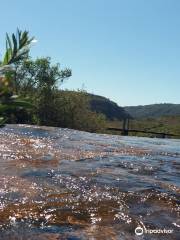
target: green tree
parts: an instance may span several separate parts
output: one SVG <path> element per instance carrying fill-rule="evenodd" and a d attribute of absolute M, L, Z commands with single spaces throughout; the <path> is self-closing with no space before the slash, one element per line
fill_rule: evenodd
<path fill-rule="evenodd" d="M 77 91 L 58 91 L 56 96 L 55 105 L 57 109 L 58 116 L 57 117 L 57 126 L 65 127 L 75 129 L 83 130 L 93 132 L 101 131 L 105 128 L 106 122 L 105 116 L 102 114 L 98 114 L 90 110 L 89 97 L 89 95 L 84 91 L 79 90 Z"/>
<path fill-rule="evenodd" d="M 0 64 L 0 116 L 1 116 L 0 120 L 0 124 L 4 123 L 4 119 L 3 117 L 4 113 L 8 111 L 13 112 L 14 108 L 28 106 L 25 101 L 22 101 L 22 99 L 16 98 L 12 95 L 14 95 L 14 64 L 15 64 L 27 58 L 30 49 L 30 45 L 34 39 L 29 37 L 29 33 L 26 31 L 21 32 L 18 28 L 15 36 L 14 32 L 11 37 L 7 34 L 6 35 L 6 50 L 3 58 Z"/>
<path fill-rule="evenodd" d="M 29 97 L 32 101 L 35 106 L 35 112 L 34 110 L 35 115 L 36 123 L 44 125 L 54 125 L 55 118 L 56 112 L 55 100 L 57 91 L 59 86 L 63 83 L 63 81 L 71 76 L 71 70 L 67 68 L 62 70 L 60 68 L 60 64 L 51 64 L 51 60 L 48 56 L 47 58 L 39 58 L 34 61 L 29 59 L 16 65 L 16 70 L 15 87 L 16 93 L 26 98 Z"/>
<path fill-rule="evenodd" d="M 52 64 L 50 58 L 40 58 L 33 60 L 29 58 L 29 48 L 26 47 L 31 43 L 32 39 L 29 40 L 27 33 L 23 34 L 18 30 L 16 42 L 15 39 L 15 35 L 12 35 L 12 41 L 7 34 L 6 46 L 6 52 L 3 63 L 2 75 L 2 83 L 4 87 L 0 88 L 2 91 L 0 111 L 4 117 L 8 118 L 8 122 L 13 123 L 34 123 L 42 125 L 46 125 L 71 128 L 90 131 L 93 132 L 98 131 L 104 127 L 105 123 L 104 115 L 95 113 L 90 110 L 88 95 L 82 91 L 60 91 L 59 86 L 63 83 L 65 79 L 69 78 L 72 74 L 70 69 L 61 69 L 59 64 Z M 29 103 L 34 107 L 30 109 L 24 107 Z M 16 49 L 16 54 L 14 54 L 14 49 Z M 24 40 L 22 42 L 22 35 Z M 24 43 L 24 48 L 22 44 L 22 43 Z"/>

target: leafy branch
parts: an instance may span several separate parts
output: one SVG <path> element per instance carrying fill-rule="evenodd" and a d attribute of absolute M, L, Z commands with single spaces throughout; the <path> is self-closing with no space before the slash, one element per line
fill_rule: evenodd
<path fill-rule="evenodd" d="M 28 31 L 24 31 L 22 32 L 18 28 L 15 36 L 14 32 L 11 37 L 6 33 L 6 49 L 3 60 L 0 64 L 0 106 L 1 110 L 6 109 L 8 108 L 13 110 L 14 106 L 21 107 L 22 107 L 22 102 L 14 98 L 13 97 L 13 87 L 12 89 L 13 75 L 14 71 L 13 64 L 15 64 L 28 58 L 28 56 L 30 48 L 31 43 L 34 41 L 34 37 L 30 38 L 29 35 Z M 0 125 L 4 124 L 4 120 L 1 116 L 0 119 Z M 23 104 L 27 105 L 26 104 L 25 101 Z M 0 111 L 0 114 L 2 114 L 2 111 Z"/>
<path fill-rule="evenodd" d="M 28 56 L 29 51 L 29 47 L 32 42 L 33 42 L 34 38 L 35 37 L 29 38 L 29 34 L 27 30 L 23 32 L 18 29 L 17 30 L 16 37 L 14 33 L 13 32 L 11 39 L 10 37 L 6 32 L 6 50 L 2 64 L 4 67 L 4 65 L 8 65 L 16 63 L 22 60 Z"/>

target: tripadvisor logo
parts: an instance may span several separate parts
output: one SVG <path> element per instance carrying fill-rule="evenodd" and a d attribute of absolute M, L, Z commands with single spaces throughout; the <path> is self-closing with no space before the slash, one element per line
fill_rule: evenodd
<path fill-rule="evenodd" d="M 146 228 L 144 225 L 143 227 L 139 226 L 135 228 L 135 234 L 139 236 L 145 234 L 171 234 L 173 233 L 173 229 L 146 229 Z"/>
<path fill-rule="evenodd" d="M 144 231 L 142 227 L 136 227 L 135 232 L 135 234 L 140 236 L 141 235 L 142 235 Z"/>

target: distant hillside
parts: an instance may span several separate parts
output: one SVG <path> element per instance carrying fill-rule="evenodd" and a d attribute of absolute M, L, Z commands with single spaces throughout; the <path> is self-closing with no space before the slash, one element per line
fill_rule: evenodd
<path fill-rule="evenodd" d="M 90 98 L 90 103 L 91 109 L 92 111 L 96 111 L 97 113 L 101 113 L 105 115 L 106 116 L 108 120 L 122 120 L 126 118 L 132 118 L 129 113 L 126 112 L 123 108 L 119 106 L 114 102 L 104 97 L 96 95 L 90 94 L 88 94 Z"/>
<path fill-rule="evenodd" d="M 166 104 L 156 104 L 140 106 L 132 106 L 124 107 L 124 108 L 132 117 L 137 119 L 142 118 L 154 118 L 166 116 L 180 116 L 180 104 L 168 104 L 164 103 Z"/>
<path fill-rule="evenodd" d="M 71 94 L 71 95 L 76 93 L 85 95 L 83 96 L 88 98 L 87 99 L 90 105 L 90 109 L 91 111 L 99 113 L 104 114 L 107 119 L 111 121 L 116 120 L 120 121 L 127 118 L 132 119 L 133 119 L 131 115 L 122 107 L 119 106 L 114 102 L 105 97 L 100 96 L 92 94 L 85 92 L 77 91 L 65 90 L 61 90 L 59 91 L 60 95 L 67 95 L 67 97 L 70 92 Z"/>

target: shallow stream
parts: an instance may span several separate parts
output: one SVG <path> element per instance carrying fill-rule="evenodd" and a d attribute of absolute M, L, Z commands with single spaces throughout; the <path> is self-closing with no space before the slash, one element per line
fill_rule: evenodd
<path fill-rule="evenodd" d="M 180 140 L 170 139 L 157 139 L 117 136 L 89 133 L 67 129 L 21 125 L 8 125 L 0 130 L 0 239 L 10 240 L 29 239 L 41 240 L 50 239 L 86 240 L 151 239 L 180 239 Z M 157 229 L 172 231 L 167 233 L 151 233 Z M 137 227 L 142 228 L 136 232 L 143 235 L 134 234 Z"/>

